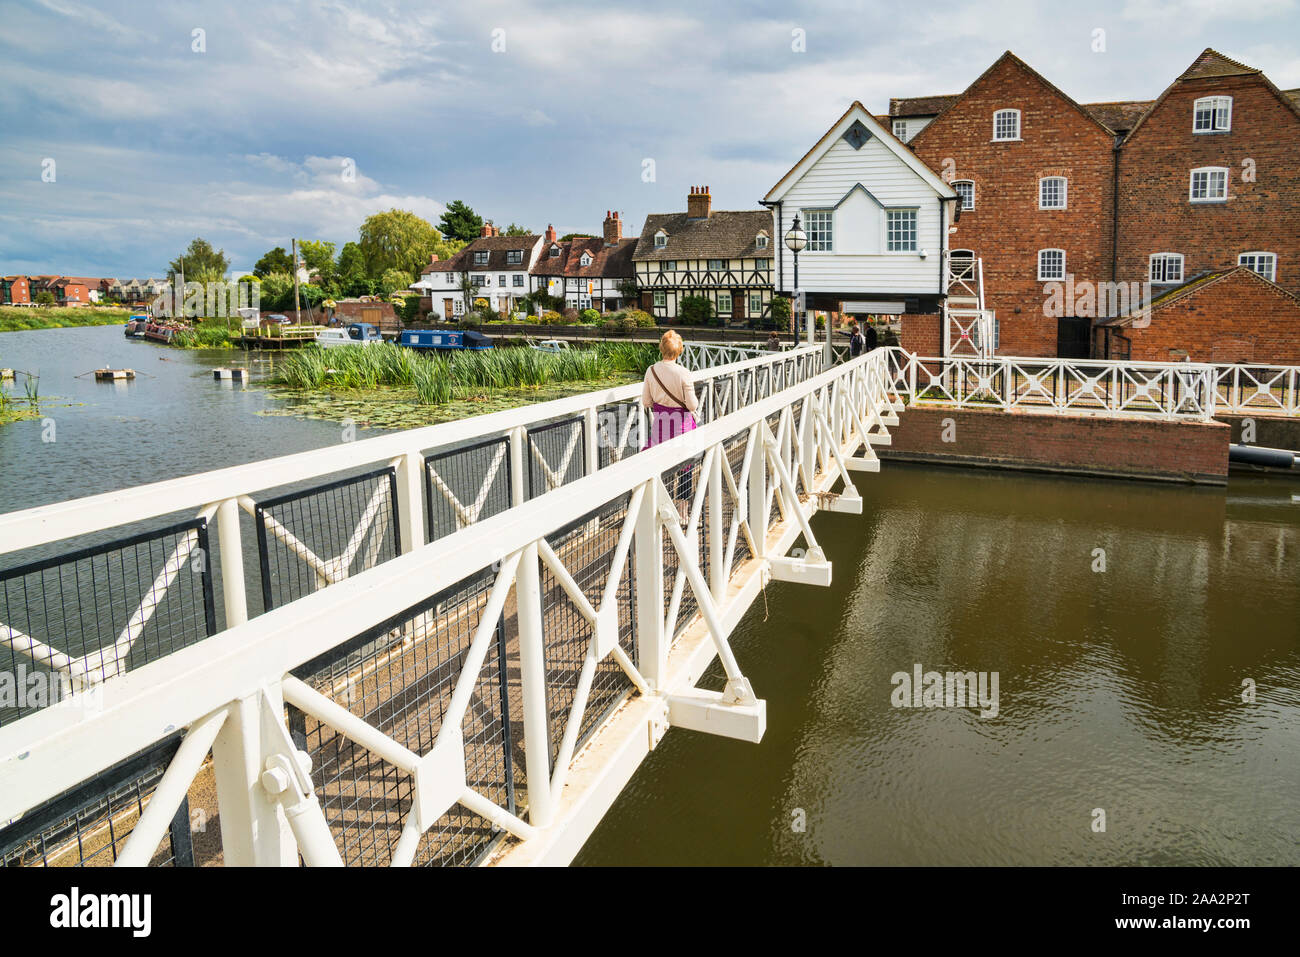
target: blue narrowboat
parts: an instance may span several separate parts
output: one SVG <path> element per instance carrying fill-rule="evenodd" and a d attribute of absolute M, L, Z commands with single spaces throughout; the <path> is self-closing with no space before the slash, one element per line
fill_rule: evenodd
<path fill-rule="evenodd" d="M 471 330 L 406 330 L 401 333 L 400 344 L 410 348 L 422 350 L 487 350 L 493 347 L 492 339 L 482 333 Z"/>

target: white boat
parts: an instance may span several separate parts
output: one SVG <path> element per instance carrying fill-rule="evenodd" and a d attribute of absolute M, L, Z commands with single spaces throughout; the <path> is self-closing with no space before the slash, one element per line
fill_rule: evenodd
<path fill-rule="evenodd" d="M 547 339 L 532 345 L 534 350 L 550 353 L 559 353 L 568 350 L 569 346 L 567 341 L 555 339 Z"/>
<path fill-rule="evenodd" d="M 315 337 L 315 342 L 322 347 L 327 348 L 346 346 L 367 346 L 382 343 L 382 338 L 374 326 L 367 323 L 353 323 L 343 328 L 327 328 L 317 333 Z"/>

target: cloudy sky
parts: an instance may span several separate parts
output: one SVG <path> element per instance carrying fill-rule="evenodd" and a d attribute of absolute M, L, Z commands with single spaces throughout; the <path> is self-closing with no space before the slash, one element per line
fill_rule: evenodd
<path fill-rule="evenodd" d="M 141 0 L 0 0 L 0 271 L 125 277 L 155 275 L 196 235 L 226 250 L 238 270 L 291 237 L 351 241 L 366 214 L 396 206 L 436 221 L 445 203 L 459 198 L 498 223 L 598 233 L 606 209 L 617 208 L 636 231 L 647 213 L 683 209 L 690 184 L 710 184 L 716 209 L 750 208 L 855 99 L 882 113 L 890 96 L 959 92 L 1009 48 L 1079 101 L 1153 98 L 1207 46 L 1261 69 L 1282 88 L 1300 87 L 1300 11 L 1295 0 L 1103 0 L 1066 8 L 1028 0 L 898 3 L 585 2 L 581 0 L 437 2 L 306 0 L 148 3 Z M 1093 52 L 1096 29 L 1105 30 L 1105 52 Z M 646 159 L 654 161 L 654 182 L 642 178 Z M 806 49 L 796 51 L 795 30 L 804 31 Z"/>

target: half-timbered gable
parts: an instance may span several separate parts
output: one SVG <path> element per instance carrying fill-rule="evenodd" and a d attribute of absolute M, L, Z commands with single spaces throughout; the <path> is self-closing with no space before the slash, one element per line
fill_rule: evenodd
<path fill-rule="evenodd" d="M 617 211 L 608 211 L 605 219 L 603 237 L 582 238 L 565 241 L 557 241 L 554 228 L 549 226 L 532 274 L 533 289 L 564 300 L 566 308 L 581 310 L 593 308 L 601 312 L 615 311 L 627 305 L 622 287 L 624 283 L 634 278 L 632 255 L 638 240 L 622 238 L 622 221 Z"/>
<path fill-rule="evenodd" d="M 741 211 L 712 211 L 709 187 L 694 187 L 688 199 L 688 210 L 682 213 L 648 215 L 633 257 L 642 308 L 661 319 L 677 319 L 681 300 L 688 296 L 702 296 L 712 301 L 716 315 L 725 322 L 741 323 L 766 318 L 770 312 L 772 281 L 772 219 L 765 210 Z"/>

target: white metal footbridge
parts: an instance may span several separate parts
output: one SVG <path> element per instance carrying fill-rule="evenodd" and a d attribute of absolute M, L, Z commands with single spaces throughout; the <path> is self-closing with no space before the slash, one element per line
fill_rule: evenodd
<path fill-rule="evenodd" d="M 637 384 L 0 516 L 0 673 L 24 677 L 0 705 L 0 859 L 6 864 L 529 864 L 569 862 L 642 761 L 672 727 L 758 742 L 765 730 L 765 705 L 727 641 L 733 628 L 770 580 L 828 585 L 832 569 L 809 524 L 816 511 L 862 512 L 851 472 L 878 470 L 876 453 L 907 403 L 945 402 L 1049 413 L 1092 412 L 1201 419 L 1224 407 L 1296 414 L 1296 369 L 1228 373 L 1200 367 L 992 358 L 926 359 L 888 348 L 824 369 L 819 346 L 774 353 L 723 347 L 691 349 L 702 427 L 658 447 L 640 450 L 645 418 Z"/>

